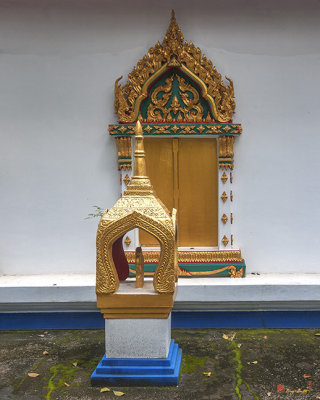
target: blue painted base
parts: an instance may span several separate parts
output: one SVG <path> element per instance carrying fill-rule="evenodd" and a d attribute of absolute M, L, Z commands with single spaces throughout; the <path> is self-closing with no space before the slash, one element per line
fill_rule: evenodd
<path fill-rule="evenodd" d="M 172 312 L 172 329 L 178 329 L 216 328 L 221 329 L 264 329 L 293 328 L 297 329 L 301 328 L 320 328 L 320 310 L 300 310 L 294 311 L 290 311 L 215 311 L 183 312 Z M 102 313 L 98 312 L 48 312 L 10 313 L 0 313 L 0 330 L 10 330 L 61 329 L 104 329 L 105 323 Z"/>
<path fill-rule="evenodd" d="M 178 345 L 172 339 L 167 359 L 143 359 L 107 358 L 104 356 L 91 376 L 91 385 L 96 386 L 112 385 L 119 386 L 177 386 L 179 378 L 181 364 L 182 352 Z"/>

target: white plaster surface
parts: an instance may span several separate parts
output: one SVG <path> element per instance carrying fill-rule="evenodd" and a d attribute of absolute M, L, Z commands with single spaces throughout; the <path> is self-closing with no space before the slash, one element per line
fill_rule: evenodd
<path fill-rule="evenodd" d="M 95 237 L 98 219 L 85 219 L 95 205 L 109 209 L 119 196 L 120 190 L 115 140 L 107 135 L 107 125 L 117 121 L 113 111 L 113 89 L 116 78 L 127 75 L 150 47 L 163 38 L 168 25 L 171 9 L 175 9 L 177 18 L 186 39 L 200 47 L 222 75 L 228 75 L 234 80 L 236 107 L 235 121 L 243 124 L 243 135 L 235 142 L 234 205 L 234 240 L 246 260 L 248 273 L 315 274 L 319 272 L 320 180 L 319 134 L 320 50 L 320 3 L 316 0 L 277 0 L 181 1 L 175 0 L 122 2 L 114 0 L 73 0 L 0 1 L 0 85 L 1 89 L 0 104 L 0 274 L 23 275 L 46 274 L 95 274 Z M 229 283 L 220 295 L 225 296 L 233 289 L 235 298 L 242 286 L 237 283 Z M 273 283 L 274 288 L 263 289 L 260 296 L 282 296 L 281 292 L 269 294 L 280 286 Z M 40 287 L 33 297 L 47 298 Z M 216 287 L 207 284 L 199 295 L 204 297 L 208 287 Z M 75 296 L 74 288 L 69 297 Z"/>
<path fill-rule="evenodd" d="M 113 358 L 167 358 L 171 340 L 171 313 L 167 319 L 105 319 L 105 335 L 106 357 Z"/>
<path fill-rule="evenodd" d="M 178 284 L 177 295 L 175 300 L 174 309 L 179 311 L 215 309 L 224 310 L 248 310 L 259 309 L 263 310 L 284 309 L 320 309 L 320 274 L 266 274 L 260 276 L 250 275 L 243 279 L 220 278 L 216 279 L 208 278 L 200 278 L 194 279 L 180 278 Z M 42 310 L 51 311 L 96 311 L 95 275 L 37 275 L 35 276 L 0 276 L 0 312 L 29 312 Z M 147 279 L 147 286 L 151 286 Z"/>

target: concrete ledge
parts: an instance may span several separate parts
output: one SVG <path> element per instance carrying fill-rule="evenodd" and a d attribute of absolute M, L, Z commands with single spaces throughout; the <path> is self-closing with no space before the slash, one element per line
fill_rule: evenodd
<path fill-rule="evenodd" d="M 177 297 L 174 308 L 175 311 L 218 311 L 285 310 L 320 310 L 320 274 L 294 274 L 290 275 L 280 274 L 266 274 L 264 275 L 250 275 L 242 279 L 218 278 L 180 278 Z M 36 312 L 43 311 L 47 312 L 66 311 L 96 311 L 95 280 L 95 275 L 40 275 L 18 276 L 0 276 L 0 312 Z"/>

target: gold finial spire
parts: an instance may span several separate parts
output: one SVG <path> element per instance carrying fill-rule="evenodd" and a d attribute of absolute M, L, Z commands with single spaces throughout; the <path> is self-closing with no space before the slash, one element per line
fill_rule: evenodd
<path fill-rule="evenodd" d="M 143 137 L 142 127 L 139 119 L 136 124 L 135 131 L 135 141 L 134 160 L 134 164 L 133 175 L 131 181 L 128 185 L 126 191 L 124 192 L 124 196 L 129 195 L 145 196 L 154 195 L 154 192 L 150 181 L 147 175 L 146 168 L 145 154 L 143 142 L 144 138 Z"/>
<path fill-rule="evenodd" d="M 173 51 L 183 44 L 184 42 L 184 37 L 177 23 L 174 10 L 172 10 L 171 18 L 169 26 L 164 39 L 163 41 L 163 45 L 168 45 Z"/>
<path fill-rule="evenodd" d="M 138 120 L 136 124 L 135 131 L 135 141 L 134 162 L 134 176 L 137 177 L 142 177 L 146 178 L 146 171 L 145 154 L 143 142 L 143 138 L 142 127 L 140 121 Z"/>

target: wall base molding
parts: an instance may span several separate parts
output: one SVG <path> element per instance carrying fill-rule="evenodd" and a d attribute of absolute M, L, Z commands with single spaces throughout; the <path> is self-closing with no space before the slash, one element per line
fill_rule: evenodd
<path fill-rule="evenodd" d="M 217 278 L 179 278 L 178 291 L 173 310 L 178 312 L 225 311 L 275 311 L 298 310 L 320 310 L 320 274 L 266 274 L 262 275 L 249 275 L 243 279 Z M 82 275 L 56 275 L 0 276 L 0 313 L 50 312 L 96 312 L 95 274 Z"/>

